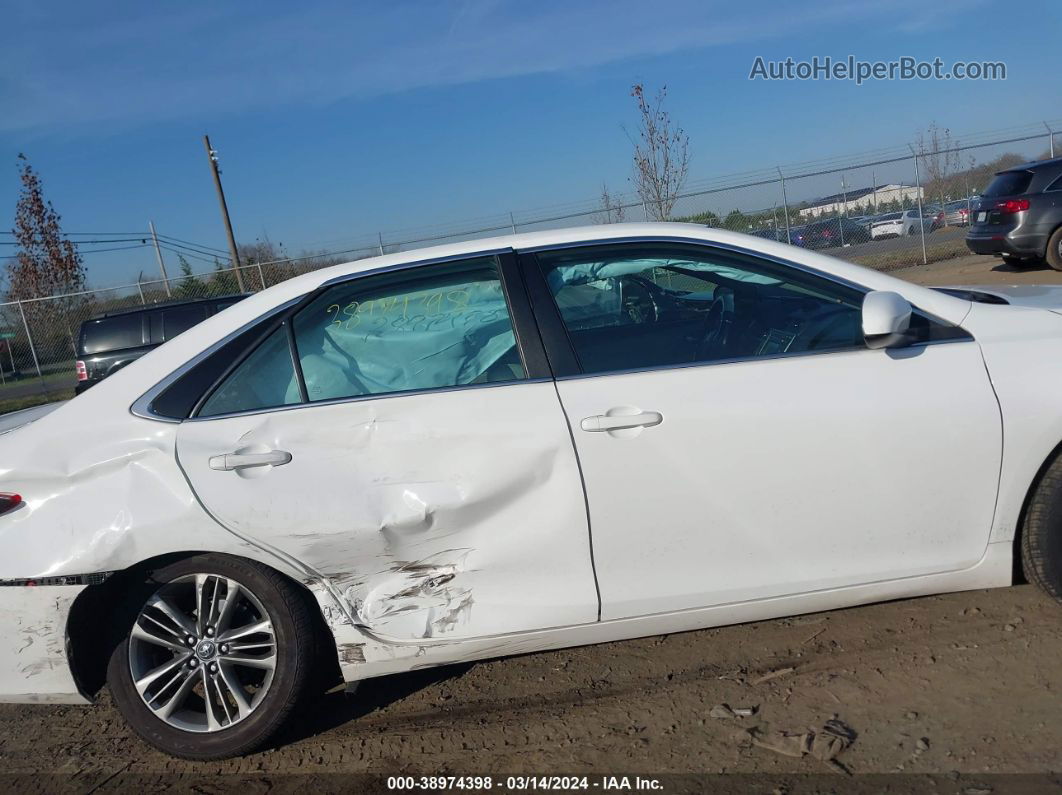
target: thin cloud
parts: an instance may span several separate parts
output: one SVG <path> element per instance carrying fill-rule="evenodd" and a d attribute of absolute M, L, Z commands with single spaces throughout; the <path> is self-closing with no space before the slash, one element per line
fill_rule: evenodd
<path fill-rule="evenodd" d="M 628 58 L 760 40 L 873 21 L 923 20 L 922 0 L 902 0 L 877 9 L 839 1 L 776 9 L 735 10 L 732 2 L 680 0 L 664 7 L 639 0 L 580 3 L 468 0 L 462 3 L 322 4 L 215 4 L 211 7 L 122 5 L 104 13 L 97 4 L 78 4 L 44 13 L 39 2 L 16 5 L 0 44 L 0 131 L 50 131 L 103 123 L 113 127 L 366 98 L 422 88 L 596 67 Z"/>

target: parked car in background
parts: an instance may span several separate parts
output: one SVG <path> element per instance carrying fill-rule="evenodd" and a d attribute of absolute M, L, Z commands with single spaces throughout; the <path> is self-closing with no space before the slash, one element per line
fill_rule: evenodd
<path fill-rule="evenodd" d="M 969 224 L 969 216 L 972 200 L 968 199 L 954 200 L 945 205 L 945 226 L 964 227 Z"/>
<path fill-rule="evenodd" d="M 920 215 L 917 208 L 900 212 L 889 213 L 882 216 L 880 220 L 872 223 L 870 233 L 873 239 L 908 236 L 919 234 L 920 227 L 924 227 L 926 232 L 933 231 L 933 220 Z"/>
<path fill-rule="evenodd" d="M 932 232 L 943 227 L 945 219 L 945 211 L 938 205 L 928 209 L 923 207 L 923 217 L 929 224 L 927 231 Z"/>
<path fill-rule="evenodd" d="M 788 242 L 788 236 L 785 228 L 761 228 L 763 229 L 750 230 L 747 234 L 757 237 L 782 242 Z"/>
<path fill-rule="evenodd" d="M 1016 264 L 1046 261 L 1053 269 L 1062 270 L 1062 157 L 1049 160 L 1031 162 L 998 173 L 971 208 L 972 216 L 966 238 L 967 245 L 973 253 L 1001 255 L 1004 261 Z"/>
<path fill-rule="evenodd" d="M 82 323 L 78 337 L 76 366 L 77 384 L 75 391 L 79 394 L 156 347 L 202 321 L 241 300 L 245 295 L 228 296 L 150 305 L 100 315 Z"/>
<path fill-rule="evenodd" d="M 870 241 L 870 236 L 865 227 L 847 218 L 833 218 L 808 224 L 802 231 L 802 245 L 807 248 L 814 249 L 820 249 L 851 245 Z"/>
<path fill-rule="evenodd" d="M 920 595 L 1008 585 L 1022 574 L 1062 600 L 1062 367 L 1062 287 L 998 288 L 986 304 L 975 289 L 953 295 L 778 242 L 687 224 L 603 224 L 465 242 L 361 260 L 297 276 L 249 298 L 130 365 L 121 376 L 51 410 L 2 427 L 0 448 L 0 701 L 87 704 L 107 682 L 113 702 L 135 732 L 169 754 L 214 760 L 262 747 L 316 688 L 454 663 L 829 610 Z M 69 716 L 55 710 L 56 731 L 70 745 Z"/>

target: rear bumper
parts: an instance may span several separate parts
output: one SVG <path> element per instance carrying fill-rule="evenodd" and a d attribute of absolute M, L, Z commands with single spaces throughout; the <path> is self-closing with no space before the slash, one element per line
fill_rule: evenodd
<path fill-rule="evenodd" d="M 66 628 L 71 606 L 85 585 L 33 586 L 2 584 L 0 588 L 0 702 L 21 703 L 87 704 L 91 702 L 79 690 L 70 667 Z"/>
<path fill-rule="evenodd" d="M 1046 236 L 1039 234 L 1015 235 L 1011 234 L 989 233 L 975 233 L 971 231 L 966 238 L 967 247 L 976 254 L 1007 254 L 1024 257 L 1042 257 L 1046 247 Z"/>

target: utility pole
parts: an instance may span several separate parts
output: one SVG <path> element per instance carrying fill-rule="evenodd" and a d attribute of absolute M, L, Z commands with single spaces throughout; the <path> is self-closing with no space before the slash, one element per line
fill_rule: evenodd
<path fill-rule="evenodd" d="M 792 243 L 790 219 L 785 184 L 785 180 L 780 167 L 776 167 L 780 178 L 784 213 L 786 228 L 786 238 L 788 243 Z"/>
<path fill-rule="evenodd" d="M 166 269 L 153 222 L 149 220 L 149 227 L 166 292 L 168 298 L 172 298 L 172 292 Z"/>
<path fill-rule="evenodd" d="M 209 137 L 204 134 L 204 142 L 219 201 L 223 221 L 227 234 L 233 270 L 235 274 L 240 292 L 246 292 L 240 269 L 240 261 L 220 177 L 216 151 L 211 148 Z"/>

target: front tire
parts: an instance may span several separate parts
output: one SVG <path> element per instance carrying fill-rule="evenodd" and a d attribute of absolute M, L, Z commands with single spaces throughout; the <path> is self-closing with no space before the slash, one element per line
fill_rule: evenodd
<path fill-rule="evenodd" d="M 134 731 L 153 746 L 176 756 L 198 760 L 219 759 L 249 753 L 261 747 L 277 732 L 306 689 L 314 663 L 314 633 L 310 612 L 301 594 L 280 574 L 260 564 L 227 555 L 206 554 L 188 558 L 154 571 L 139 588 L 133 588 L 124 637 L 110 657 L 107 680 L 117 706 Z"/>
<path fill-rule="evenodd" d="M 1028 503 L 1022 528 L 1021 551 L 1022 566 L 1025 577 L 1056 601 L 1062 603 L 1062 455 L 1059 455 L 1047 468 Z"/>

